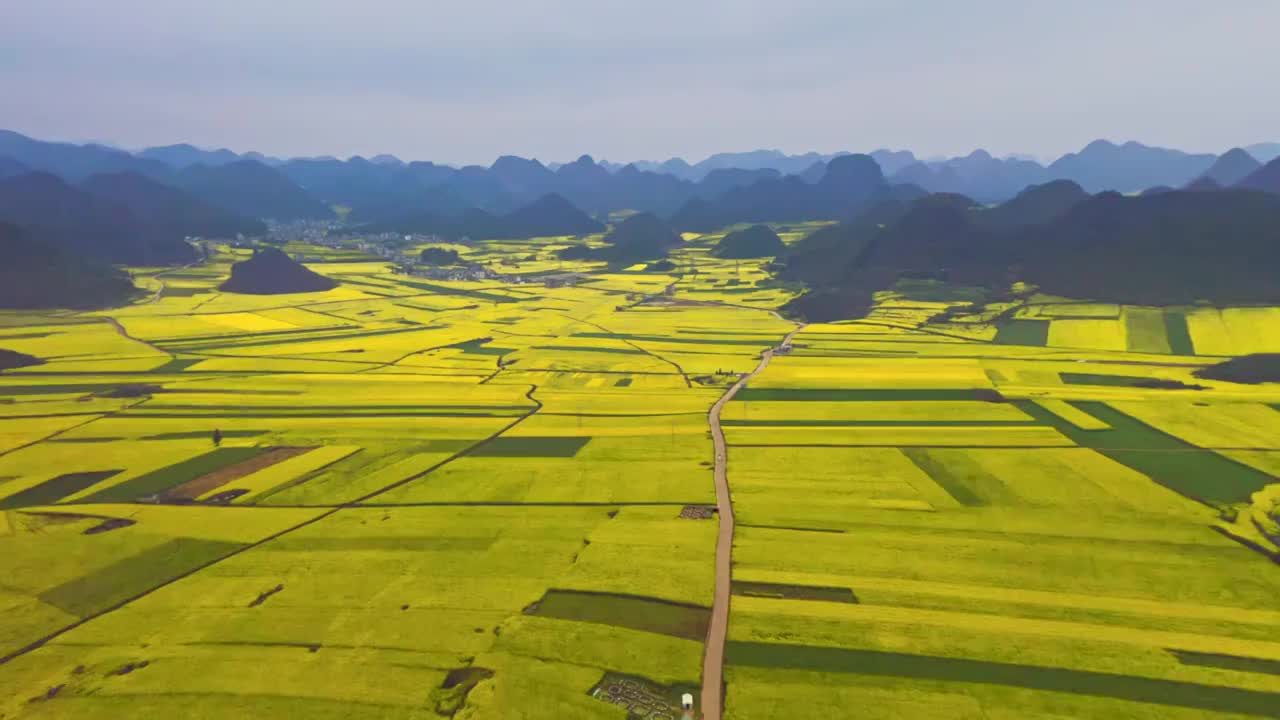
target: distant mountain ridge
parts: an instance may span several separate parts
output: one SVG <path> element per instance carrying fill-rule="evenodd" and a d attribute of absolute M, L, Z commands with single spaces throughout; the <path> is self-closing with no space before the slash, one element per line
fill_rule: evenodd
<path fill-rule="evenodd" d="M 1236 184 L 1236 188 L 1265 192 L 1275 194 L 1280 194 L 1280 157 L 1277 157 L 1252 173 Z"/>
<path fill-rule="evenodd" d="M 5 156 L 20 163 L 32 171 L 42 171 L 57 175 L 72 183 L 81 181 L 93 174 L 132 171 L 156 178 L 163 178 L 171 175 L 171 169 L 162 162 L 153 159 L 138 157 L 126 152 L 97 145 L 80 145 L 39 141 L 11 131 L 0 130 L 0 156 Z"/>
<path fill-rule="evenodd" d="M 292 182 L 278 170 L 253 160 L 240 160 L 222 165 L 211 166 L 199 164 L 187 167 L 178 173 L 173 181 L 175 185 L 206 201 L 246 217 L 285 220 L 325 220 L 335 216 L 329 206 Z"/>
<path fill-rule="evenodd" d="M 405 162 L 391 155 L 341 160 L 327 156 L 282 161 L 256 153 L 237 154 L 227 149 L 208 150 L 185 144 L 151 148 L 132 154 L 102 146 L 44 142 L 9 132 L 0 133 L 0 177 L 26 170 L 47 171 L 76 184 L 93 174 L 133 172 L 182 189 L 202 200 L 246 217 L 325 220 L 334 217 L 325 206 L 346 206 L 350 222 L 368 224 L 428 213 L 453 217 L 477 209 L 499 217 L 554 192 L 587 213 L 600 215 L 621 210 L 647 211 L 664 217 L 690 217 L 696 209 L 731 206 L 778 191 L 789 201 L 774 199 L 768 204 L 785 217 L 808 213 L 793 207 L 814 201 L 798 183 L 819 186 L 832 162 L 856 154 L 848 152 L 788 154 L 778 150 L 718 153 L 693 164 L 681 158 L 625 164 L 598 162 L 587 154 L 563 165 L 510 155 L 501 156 L 490 166 L 455 167 L 428 162 Z M 876 150 L 869 154 L 891 186 L 917 187 L 926 192 L 960 193 L 987 204 L 1004 202 L 1031 186 L 1067 179 L 1089 191 L 1141 192 L 1153 187 L 1183 188 L 1212 170 L 1220 186 L 1241 170 L 1222 171 L 1223 163 L 1240 161 L 1238 151 L 1220 157 L 1147 146 L 1140 143 L 1098 140 L 1047 165 L 1019 156 L 996 157 L 982 149 L 960 157 L 926 160 L 907 150 Z M 1264 163 L 1280 153 L 1280 144 L 1263 143 L 1243 149 Z M 741 211 L 742 221 L 781 220 Z"/>
<path fill-rule="evenodd" d="M 1104 140 L 1096 140 L 1077 153 L 1069 153 L 1050 164 L 1046 170 L 1053 179 L 1068 179 L 1074 181 L 1090 192 L 1115 191 L 1124 192 L 1139 191 L 1156 185 L 1183 186 L 1207 171 L 1217 158 L 1210 154 L 1191 154 L 1176 150 L 1151 147 L 1132 141 L 1120 145 Z"/>
<path fill-rule="evenodd" d="M 196 198 L 177 188 L 166 185 L 134 172 L 93 175 L 78 186 L 87 192 L 125 207 L 141 220 L 176 237 L 195 236 L 210 238 L 233 238 L 239 235 L 258 236 L 267 233 L 267 227 L 262 221 L 239 216 Z"/>
<path fill-rule="evenodd" d="M 731 189 L 715 199 L 693 198 L 671 217 L 671 222 L 677 229 L 688 231 L 707 232 L 736 223 L 750 223 L 846 219 L 875 201 L 889 197 L 898 191 L 885 178 L 878 164 L 869 155 L 845 155 L 828 162 L 822 177 L 815 183 L 809 183 L 796 176 L 762 179 L 752 184 Z"/>
<path fill-rule="evenodd" d="M 1209 179 L 1223 187 L 1235 185 L 1243 180 L 1264 165 L 1246 151 L 1240 148 L 1234 148 L 1218 157 L 1215 161 L 1200 177 L 1204 179 Z"/>
<path fill-rule="evenodd" d="M 241 156 L 225 148 L 211 151 L 197 148 L 189 144 L 179 144 L 167 146 L 147 148 L 136 154 L 140 157 L 155 160 L 161 162 L 174 169 L 181 169 L 194 165 L 201 164 L 211 166 L 223 165 L 242 160 Z"/>
<path fill-rule="evenodd" d="M 457 239 L 465 237 L 473 240 L 496 239 L 515 239 L 592 234 L 605 231 L 605 225 L 586 214 L 560 195 L 549 193 L 529 204 L 499 216 L 477 208 L 457 214 L 433 212 L 417 213 L 363 226 L 362 231 L 374 233 L 384 232 L 425 234 Z"/>

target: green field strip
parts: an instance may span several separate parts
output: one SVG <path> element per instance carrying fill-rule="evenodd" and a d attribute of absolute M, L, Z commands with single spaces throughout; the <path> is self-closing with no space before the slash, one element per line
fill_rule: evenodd
<path fill-rule="evenodd" d="M 269 449 L 264 447 L 238 447 L 234 448 L 220 448 L 190 459 L 137 477 L 80 499 L 81 503 L 104 503 L 129 502 L 145 497 L 155 495 L 218 470 L 255 457 Z"/>
<path fill-rule="evenodd" d="M 216 408 L 208 408 L 206 412 L 170 412 L 163 408 L 158 408 L 154 411 L 140 408 L 130 413 L 118 415 L 112 419 L 132 419 L 136 420 L 155 419 L 276 419 L 299 418 L 338 418 L 421 417 L 494 418 L 516 417 L 520 413 L 510 412 L 482 412 L 408 411 L 381 410 L 367 407 L 357 410 L 320 412 L 312 412 L 309 408 L 296 411 L 283 410 L 273 411 L 256 411 L 244 412 L 236 409 Z"/>
<path fill-rule="evenodd" d="M 543 458 L 565 458 L 574 457 L 593 438 L 578 436 L 559 436 L 537 437 L 531 436 L 509 437 L 497 437 L 468 454 L 473 457 Z"/>
<path fill-rule="evenodd" d="M 164 433 L 145 436 L 138 439 L 159 441 L 170 440 L 201 439 L 207 439 L 211 437 L 211 431 L 191 431 L 185 432 Z M 271 430 L 226 430 L 221 432 L 224 439 L 233 438 L 250 438 L 270 434 Z"/>
<path fill-rule="evenodd" d="M 852 603 L 857 603 L 858 599 L 850 587 L 814 586 L 735 580 L 732 583 L 732 593 L 736 595 L 777 599 L 816 601 Z"/>
<path fill-rule="evenodd" d="M 1059 372 L 1059 377 L 1064 384 L 1073 385 L 1107 386 L 1116 387 L 1132 387 L 1139 388 L 1151 385 L 1155 379 L 1151 377 L 1099 374 L 1087 373 Z"/>
<path fill-rule="evenodd" d="M 878 443 L 856 442 L 833 442 L 799 443 L 795 442 L 781 443 L 758 443 L 730 442 L 730 447 L 745 448 L 854 448 L 862 449 L 873 448 L 956 450 L 1033 450 L 1040 449 L 1061 450 L 1071 448 L 1070 444 L 957 444 L 886 442 Z"/>
<path fill-rule="evenodd" d="M 122 469 L 71 473 L 61 475 L 4 498 L 0 498 L 0 510 L 9 510 L 18 508 L 53 504 L 65 498 L 80 492 L 102 481 L 121 473 Z"/>
<path fill-rule="evenodd" d="M 351 322 L 352 324 L 279 330 L 272 330 L 256 332 L 249 331 L 218 334 L 154 339 L 150 341 L 154 344 L 166 346 L 175 346 L 170 349 L 181 349 L 177 347 L 186 344 L 198 344 L 246 338 L 287 337 L 301 335 L 316 335 L 322 333 L 334 333 L 349 330 L 361 329 L 361 325 Z M 200 318 L 198 314 L 187 317 Z"/>
<path fill-rule="evenodd" d="M 725 660 L 731 665 L 816 672 L 843 673 L 932 681 L 989 685 L 1083 695 L 1158 705 L 1268 717 L 1280 717 L 1280 693 L 1145 677 L 1080 670 L 959 658 L 919 655 L 883 651 L 739 641 L 728 641 Z"/>
<path fill-rule="evenodd" d="M 492 356 L 501 356 L 515 351 L 515 348 L 507 348 L 487 345 L 493 339 L 489 338 L 480 338 L 450 345 L 438 349 L 454 348 L 462 350 L 464 354 Z"/>
<path fill-rule="evenodd" d="M 999 322 L 994 342 L 998 344 L 1034 346 L 1043 347 L 1047 344 L 1051 321 L 1045 320 L 1016 319 Z"/>
<path fill-rule="evenodd" d="M 123 383 L 117 381 L 104 383 L 77 383 L 55 384 L 28 384 L 22 385 L 0 386 L 0 396 L 18 396 L 56 394 L 95 393 L 119 388 Z M 138 373 L 122 373 L 135 376 Z"/>
<path fill-rule="evenodd" d="M 735 396 L 732 402 L 765 401 L 893 401 L 901 402 L 920 401 L 984 401 L 991 391 L 987 389 L 834 389 L 778 388 L 758 388 L 744 387 Z"/>
<path fill-rule="evenodd" d="M 711 614 L 710 608 L 649 597 L 596 592 L 549 589 L 539 601 L 525 611 L 529 615 L 613 626 L 701 642 L 705 640 Z"/>
<path fill-rule="evenodd" d="M 8 420 L 39 419 L 63 417 L 74 417 L 102 415 L 110 411 L 104 409 L 99 411 L 81 412 L 72 412 L 16 415 L 0 415 L 0 420 Z M 57 440 L 57 437 L 52 440 Z"/>
<path fill-rule="evenodd" d="M 39 599 L 70 614 L 83 618 L 132 598 L 172 580 L 194 568 L 208 564 L 245 546 L 237 543 L 187 538 L 177 538 L 111 564 L 40 593 Z"/>
<path fill-rule="evenodd" d="M 781 332 L 773 336 L 770 340 L 728 339 L 707 339 L 670 336 L 660 336 L 599 332 L 585 332 L 583 333 L 574 333 L 569 337 L 582 338 L 609 339 L 625 340 L 635 342 L 643 342 L 673 344 L 698 344 L 731 345 L 759 347 L 766 347 L 777 344 L 785 334 Z"/>
<path fill-rule="evenodd" d="M 483 552 L 489 549 L 497 539 L 497 535 L 476 537 L 414 536 L 291 537 L 286 535 L 261 547 L 260 552 L 352 552 L 375 551 L 414 552 L 443 551 L 464 552 Z"/>
<path fill-rule="evenodd" d="M 579 417 L 602 418 L 637 418 L 688 417 L 706 417 L 706 411 L 692 411 L 662 412 L 619 412 L 615 413 L 603 412 L 539 412 L 539 417 Z"/>
<path fill-rule="evenodd" d="M 481 291 L 450 287 L 417 281 L 396 279 L 397 284 L 438 294 L 459 296 L 499 303 L 507 303 L 520 302 L 520 300 L 506 296 L 488 293 Z"/>
<path fill-rule="evenodd" d="M 464 415 L 471 411 L 482 412 L 527 412 L 535 406 L 528 405 L 495 405 L 473 404 L 444 405 L 425 404 L 419 405 L 383 405 L 379 404 L 357 405 L 335 405 L 308 404 L 304 405 L 250 405 L 240 406 L 249 411 L 286 412 L 291 410 L 339 413 L 365 411 L 408 412 L 424 412 L 459 415 Z M 159 411 L 180 410 L 205 410 L 213 412 L 223 412 L 228 409 L 220 405 L 180 404 L 161 404 L 153 406 Z"/>
<path fill-rule="evenodd" d="M 738 522 L 735 527 L 742 528 L 749 528 L 769 530 L 777 530 L 799 532 L 812 532 L 834 534 L 847 534 L 848 530 L 837 528 L 829 528 L 788 526 L 761 524 L 755 524 Z"/>
<path fill-rule="evenodd" d="M 770 427 L 950 427 L 1014 427 L 1039 425 L 1033 420 L 941 420 L 937 421 L 919 420 L 774 420 L 767 419 L 757 420 L 733 420 L 728 419 L 720 421 L 723 426 L 751 427 L 755 426 Z"/>
<path fill-rule="evenodd" d="M 386 281 L 376 282 L 368 280 L 358 280 L 353 278 L 350 273 L 338 273 L 341 277 L 341 283 L 374 288 L 385 291 L 391 291 L 396 289 L 396 283 L 392 281 Z"/>
<path fill-rule="evenodd" d="M 1080 410 L 1065 400 L 1039 398 L 1033 401 L 1043 409 L 1082 430 L 1106 430 L 1111 428 L 1093 416 Z"/>
<path fill-rule="evenodd" d="M 438 328 L 434 326 L 415 326 L 409 327 L 386 328 L 382 329 L 322 336 L 296 337 L 248 342 L 223 344 L 217 343 L 194 345 L 171 346 L 172 349 L 184 352 L 197 353 L 211 351 L 241 349 L 245 348 L 295 344 L 311 342 L 324 342 L 343 341 L 409 333 L 421 332 Z"/>
<path fill-rule="evenodd" d="M 1181 664 L 1200 667 L 1207 667 L 1253 673 L 1273 675 L 1280 675 L 1280 660 L 1258 658 L 1221 654 L 1206 653 L 1174 649 L 1166 650 L 1175 657 Z"/>
<path fill-rule="evenodd" d="M 1124 334 L 1127 350 L 1131 352 L 1162 354 L 1168 354 L 1172 352 L 1166 327 L 1166 311 L 1160 309 L 1137 307 L 1125 307 L 1122 312 L 1125 327 Z"/>
<path fill-rule="evenodd" d="M 578 353 L 582 352 L 591 353 L 625 354 L 630 355 L 648 355 L 644 351 L 631 348 L 603 348 L 580 346 L 566 346 L 552 345 L 550 346 L 533 346 L 530 350 L 543 350 Z"/>
<path fill-rule="evenodd" d="M 645 507 L 678 508 L 705 505 L 705 500 L 666 501 L 526 501 L 519 500 L 504 501 L 421 501 L 399 502 L 360 502 L 355 504 L 362 508 L 470 507 L 517 508 L 521 507 L 574 508 L 602 508 Z M 287 504 L 272 504 L 265 507 L 282 508 L 307 508 L 328 507 L 323 505 Z"/>
<path fill-rule="evenodd" d="M 155 368 L 153 368 L 148 372 L 157 374 L 178 373 L 183 372 L 192 366 L 204 361 L 208 358 L 182 358 L 180 359 L 173 359 Z"/>
<path fill-rule="evenodd" d="M 994 476 L 984 471 L 975 463 L 956 454 L 945 460 L 932 454 L 929 450 L 918 448 L 902 448 L 902 454 L 961 505 L 971 507 L 988 506 L 990 498 L 1007 499 L 1010 495 L 1008 489 Z"/>
<path fill-rule="evenodd" d="M 836 350 L 830 349 L 814 350 L 799 348 L 791 352 L 791 355 L 809 358 L 869 358 L 890 356 L 897 357 L 907 356 L 918 357 L 922 353 L 914 350 L 892 350 L 880 348 L 869 348 L 860 350 L 854 349 L 844 349 Z"/>
<path fill-rule="evenodd" d="M 1191 336 L 1186 316 L 1183 312 L 1172 310 L 1166 310 L 1164 314 L 1166 333 L 1169 345 L 1173 353 L 1179 355 L 1192 356 L 1196 354 L 1193 340 Z"/>
<path fill-rule="evenodd" d="M 210 294 L 215 291 L 213 287 L 176 287 L 166 285 L 162 292 L 162 297 L 191 297 L 203 294 Z"/>
<path fill-rule="evenodd" d="M 1274 481 L 1270 475 L 1209 450 L 1197 447 L 1148 425 L 1104 403 L 1095 401 L 1071 401 L 1071 405 L 1110 426 L 1111 430 L 1084 430 L 1030 401 L 1015 401 L 1015 405 L 1041 422 L 1054 428 L 1080 446 L 1093 449 L 1122 464 L 1145 475 L 1155 482 L 1189 498 L 1211 505 L 1249 502 L 1252 494 Z"/>
<path fill-rule="evenodd" d="M 445 310 L 441 308 L 434 308 L 426 307 L 405 302 L 399 303 L 391 303 L 391 305 L 405 309 L 408 309 L 425 312 L 441 312 Z"/>
<path fill-rule="evenodd" d="M 778 333 L 754 331 L 741 331 L 692 328 L 677 328 L 675 332 L 679 334 L 702 335 L 726 335 L 741 338 L 748 338 L 753 337 L 760 338 L 762 343 L 766 342 L 779 340 L 786 333 Z M 826 337 L 828 333 L 824 333 L 822 337 Z M 829 333 L 831 335 L 839 335 L 835 333 Z"/>

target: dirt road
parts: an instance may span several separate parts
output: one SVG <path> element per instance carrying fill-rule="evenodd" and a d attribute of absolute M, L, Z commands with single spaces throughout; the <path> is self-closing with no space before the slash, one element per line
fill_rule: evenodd
<path fill-rule="evenodd" d="M 713 608 L 705 645 L 701 693 L 700 716 L 703 720 L 721 720 L 723 712 L 723 668 L 731 592 L 732 549 L 735 523 L 727 472 L 727 450 L 720 419 L 723 408 L 747 382 L 767 367 L 775 352 L 771 349 L 764 352 L 758 365 L 752 372 L 741 377 L 712 407 L 708 417 L 714 442 L 715 462 L 715 482 L 719 525 L 715 564 L 716 576 Z M 781 345 L 789 345 L 794 335 L 805 327 L 801 325 L 786 335 Z"/>

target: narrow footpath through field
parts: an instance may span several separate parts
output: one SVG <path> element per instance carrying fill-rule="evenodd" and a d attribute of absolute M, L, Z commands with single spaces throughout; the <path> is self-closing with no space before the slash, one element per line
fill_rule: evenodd
<path fill-rule="evenodd" d="M 720 420 L 722 409 L 750 380 L 767 368 L 777 348 L 764 351 L 756 368 L 743 376 L 720 397 L 710 410 L 708 417 L 714 444 L 715 464 L 714 472 L 719 526 L 716 548 L 714 601 L 705 644 L 701 690 L 701 708 L 700 717 L 704 720 L 721 720 L 723 711 L 723 668 L 731 592 L 732 550 L 735 523 L 727 472 L 727 447 Z M 789 346 L 792 338 L 805 327 L 801 324 L 785 336 L 779 347 Z"/>

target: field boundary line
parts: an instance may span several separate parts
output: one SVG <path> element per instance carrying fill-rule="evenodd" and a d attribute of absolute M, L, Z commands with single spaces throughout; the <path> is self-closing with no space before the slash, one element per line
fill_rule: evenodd
<path fill-rule="evenodd" d="M 622 337 L 616 337 L 619 341 L 639 351 L 644 354 L 670 365 L 676 369 L 686 384 L 687 387 L 692 388 L 692 384 L 688 376 L 681 366 L 677 363 L 661 356 Z M 588 320 L 580 319 L 567 315 L 562 316 L 577 322 L 591 326 L 611 335 L 619 335 L 604 326 Z"/>
<path fill-rule="evenodd" d="M 537 405 L 526 414 L 491 435 L 420 473 L 408 478 L 398 481 L 359 498 L 324 509 L 315 516 L 271 534 L 266 537 L 239 547 L 224 555 L 189 569 L 159 584 L 77 620 L 22 647 L 0 656 L 0 666 L 40 648 L 59 637 L 92 621 L 124 607 L 133 602 L 191 576 L 216 564 L 261 546 L 295 531 L 308 527 L 343 510 L 359 507 L 359 503 L 420 478 L 444 465 L 468 454 L 475 449 L 491 442 L 541 409 L 542 403 L 532 396 L 538 387 L 534 384 L 524 395 Z"/>

